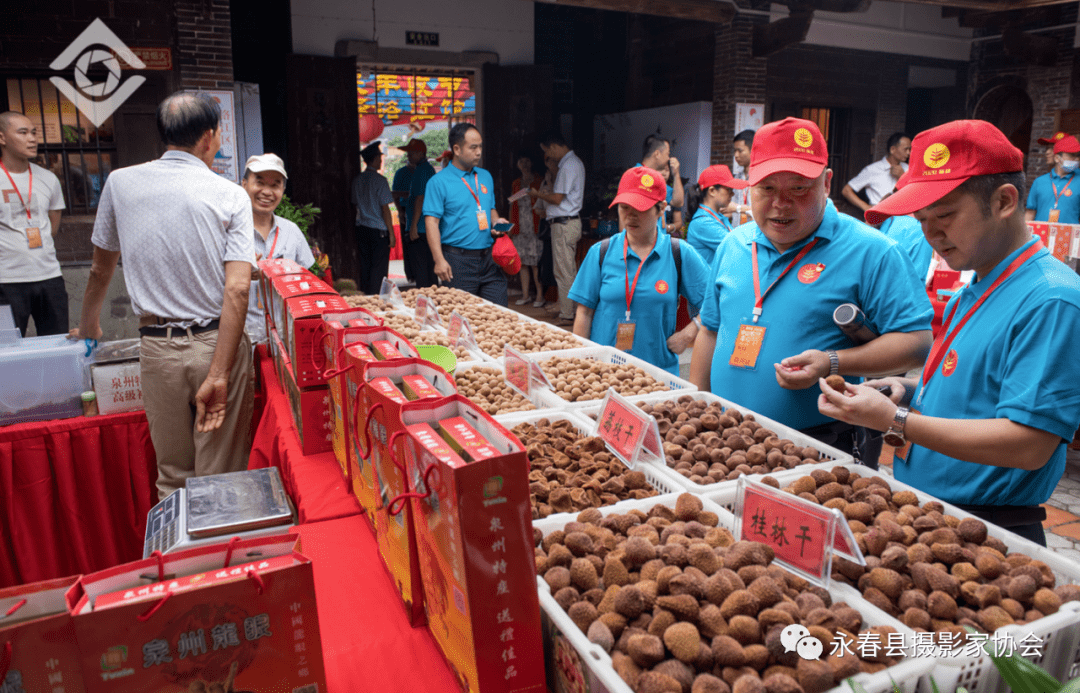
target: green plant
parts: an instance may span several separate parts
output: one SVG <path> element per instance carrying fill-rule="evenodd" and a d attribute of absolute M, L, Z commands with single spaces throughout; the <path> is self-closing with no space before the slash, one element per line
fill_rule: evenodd
<path fill-rule="evenodd" d="M 275 212 L 279 216 L 295 223 L 303 233 L 309 245 L 314 245 L 310 234 L 310 230 L 321 210 L 309 203 L 302 206 L 298 205 L 291 200 L 288 195 L 283 195 L 281 203 Z"/>

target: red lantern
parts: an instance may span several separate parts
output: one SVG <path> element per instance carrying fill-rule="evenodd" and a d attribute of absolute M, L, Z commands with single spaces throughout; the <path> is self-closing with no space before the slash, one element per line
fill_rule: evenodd
<path fill-rule="evenodd" d="M 377 115 L 371 114 L 360 116 L 359 121 L 359 136 L 361 143 L 367 143 L 373 141 L 381 135 L 384 129 L 384 125 L 381 119 Z"/>

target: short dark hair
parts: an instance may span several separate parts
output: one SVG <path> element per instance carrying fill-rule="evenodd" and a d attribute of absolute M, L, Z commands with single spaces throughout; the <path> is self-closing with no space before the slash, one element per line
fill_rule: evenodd
<path fill-rule="evenodd" d="M 990 204 L 994 192 L 1001 187 L 1008 184 L 1013 185 L 1018 191 L 1021 206 L 1025 201 L 1026 175 L 1022 170 L 1017 172 L 992 174 L 976 176 L 970 178 L 955 189 L 966 194 L 972 195 L 978 203 L 984 217 L 989 216 L 991 212 Z"/>
<path fill-rule="evenodd" d="M 669 140 L 657 134 L 651 134 L 644 139 L 642 151 L 642 162 L 654 153 L 662 149 L 666 145 L 671 145 Z"/>
<path fill-rule="evenodd" d="M 221 111 L 217 102 L 209 94 L 178 91 L 168 97 L 159 104 L 156 115 L 159 134 L 166 145 L 187 148 L 194 147 L 206 132 L 216 130 L 219 126 Z"/>
<path fill-rule="evenodd" d="M 748 147 L 752 147 L 755 132 L 754 130 L 746 129 L 735 135 L 732 141 L 733 143 L 741 141 L 745 143 Z"/>
<path fill-rule="evenodd" d="M 525 149 L 516 150 L 513 161 L 515 166 L 519 160 L 523 158 L 529 160 L 531 167 L 534 172 L 540 171 L 544 169 L 545 165 L 541 157 L 536 154 L 533 150 Z"/>
<path fill-rule="evenodd" d="M 6 131 L 11 124 L 11 121 L 17 116 L 26 117 L 24 113 L 13 111 L 7 111 L 0 113 L 0 131 Z"/>
<path fill-rule="evenodd" d="M 361 150 L 361 157 L 366 164 L 370 164 L 376 157 L 382 155 L 381 144 L 378 140 Z"/>
<path fill-rule="evenodd" d="M 557 145 L 565 147 L 570 147 L 566 140 L 560 132 L 556 130 L 545 132 L 539 139 L 539 144 L 543 147 L 547 147 L 553 145 Z"/>
<path fill-rule="evenodd" d="M 456 124 L 450 128 L 448 135 L 448 148 L 452 151 L 455 145 L 462 144 L 468 131 L 471 130 L 476 130 L 479 132 L 478 128 L 472 123 L 464 122 Z"/>
<path fill-rule="evenodd" d="M 901 140 L 905 138 L 910 140 L 911 138 L 908 134 L 901 132 L 896 132 L 889 136 L 886 143 L 887 151 L 892 149 L 894 146 L 898 145 Z"/>

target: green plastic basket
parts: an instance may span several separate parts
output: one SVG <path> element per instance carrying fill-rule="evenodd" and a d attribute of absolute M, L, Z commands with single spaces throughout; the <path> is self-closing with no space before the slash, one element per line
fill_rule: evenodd
<path fill-rule="evenodd" d="M 453 351 L 446 347 L 438 345 L 417 345 L 416 349 L 420 358 L 429 361 L 442 368 L 449 374 L 453 376 L 457 363 L 457 358 Z"/>

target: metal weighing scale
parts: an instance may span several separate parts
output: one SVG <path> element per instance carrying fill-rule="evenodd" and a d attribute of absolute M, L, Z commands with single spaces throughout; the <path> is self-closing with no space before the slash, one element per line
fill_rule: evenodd
<path fill-rule="evenodd" d="M 260 469 L 208 476 L 187 478 L 185 488 L 179 489 L 153 507 L 148 515 L 143 558 L 149 557 L 155 550 L 164 554 L 197 546 L 219 543 L 235 535 L 245 539 L 286 533 L 293 524 L 293 511 L 276 466 Z"/>

